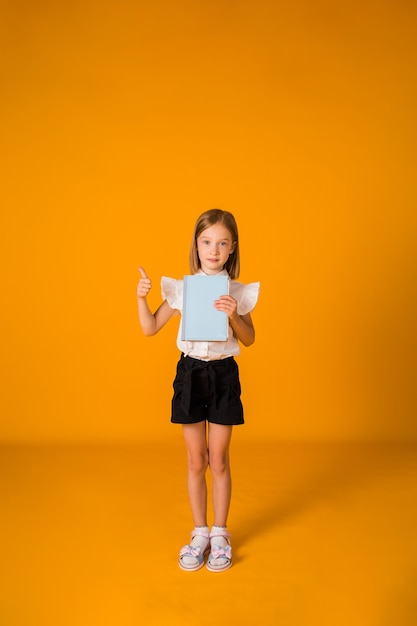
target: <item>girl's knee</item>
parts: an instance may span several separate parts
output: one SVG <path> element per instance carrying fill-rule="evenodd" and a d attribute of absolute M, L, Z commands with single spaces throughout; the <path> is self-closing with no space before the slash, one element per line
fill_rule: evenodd
<path fill-rule="evenodd" d="M 209 452 L 209 460 L 208 462 L 212 473 L 220 475 L 225 473 L 229 471 L 229 458 L 227 454 L 214 454 Z"/>
<path fill-rule="evenodd" d="M 190 472 L 194 474 L 198 474 L 205 473 L 208 467 L 209 462 L 208 455 L 208 451 L 202 451 L 199 453 L 194 453 L 189 455 L 188 460 L 188 467 Z"/>

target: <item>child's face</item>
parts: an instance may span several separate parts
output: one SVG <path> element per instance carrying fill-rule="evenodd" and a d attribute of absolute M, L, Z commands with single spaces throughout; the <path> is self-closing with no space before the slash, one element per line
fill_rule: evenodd
<path fill-rule="evenodd" d="M 229 256 L 234 250 L 235 246 L 230 231 L 220 222 L 209 227 L 200 233 L 197 239 L 197 249 L 202 271 L 209 275 L 213 275 L 221 271 L 227 261 Z"/>

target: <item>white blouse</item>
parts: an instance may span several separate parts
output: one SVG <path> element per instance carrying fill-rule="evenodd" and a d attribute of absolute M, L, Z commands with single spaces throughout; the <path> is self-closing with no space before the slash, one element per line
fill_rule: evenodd
<path fill-rule="evenodd" d="M 179 349 L 184 355 L 205 361 L 223 359 L 240 354 L 240 346 L 229 323 L 228 332 L 228 338 L 226 342 L 210 341 L 186 341 L 181 339 L 182 320 L 181 318 L 177 339 L 177 345 Z M 234 280 L 230 280 L 230 294 L 237 302 L 237 314 L 244 315 L 252 311 L 256 304 L 258 299 L 260 284 L 259 282 L 250 283 L 246 285 Z M 167 301 L 170 307 L 177 310 L 182 314 L 183 302 L 183 280 L 178 280 L 162 276 L 161 283 L 162 298 Z M 227 271 L 224 270 L 219 274 L 228 275 Z M 205 274 L 200 269 L 198 274 Z"/>

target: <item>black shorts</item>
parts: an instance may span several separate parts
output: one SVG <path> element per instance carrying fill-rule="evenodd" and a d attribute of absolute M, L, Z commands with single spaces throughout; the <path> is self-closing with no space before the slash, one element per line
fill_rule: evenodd
<path fill-rule="evenodd" d="M 207 420 L 212 423 L 227 425 L 239 425 L 244 423 L 243 408 L 240 397 L 241 391 L 238 366 L 233 357 L 208 362 L 182 355 L 177 365 L 176 376 L 173 384 L 174 392 L 172 400 L 172 411 L 171 422 L 182 424 L 196 423 Z"/>

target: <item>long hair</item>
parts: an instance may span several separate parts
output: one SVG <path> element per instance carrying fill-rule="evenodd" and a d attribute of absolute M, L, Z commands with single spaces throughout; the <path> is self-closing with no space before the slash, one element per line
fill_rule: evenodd
<path fill-rule="evenodd" d="M 236 221 L 233 215 L 229 212 L 218 209 L 211 209 L 200 215 L 196 222 L 190 249 L 189 261 L 191 273 L 193 274 L 197 273 L 201 266 L 197 250 L 197 239 L 204 230 L 218 223 L 222 224 L 227 228 L 231 235 L 234 246 L 234 250 L 230 255 L 224 267 L 232 279 L 236 279 L 239 275 L 240 269 L 240 259 L 239 248 L 238 229 Z"/>

